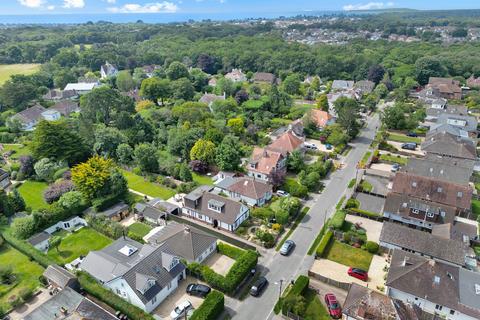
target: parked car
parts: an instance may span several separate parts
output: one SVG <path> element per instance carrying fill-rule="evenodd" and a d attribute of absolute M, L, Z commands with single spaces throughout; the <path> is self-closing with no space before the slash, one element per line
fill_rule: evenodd
<path fill-rule="evenodd" d="M 342 310 L 334 294 L 330 293 L 326 293 L 328 294 L 325 294 L 325 302 L 327 306 L 330 316 L 335 319 L 340 319 L 342 316 Z"/>
<path fill-rule="evenodd" d="M 318 150 L 318 146 L 317 148 L 316 144 L 312 143 L 305 142 L 304 145 L 306 149 L 317 150 Z"/>
<path fill-rule="evenodd" d="M 348 275 L 350 276 L 366 282 L 368 279 L 368 272 L 361 269 L 350 267 L 348 271 Z"/>
<path fill-rule="evenodd" d="M 333 148 L 334 147 L 330 144 L 326 144 L 325 146 L 327 150 L 332 150 Z"/>
<path fill-rule="evenodd" d="M 186 292 L 190 295 L 204 298 L 210 293 L 211 289 L 211 288 L 205 285 L 200 284 L 196 284 L 192 283 L 187 286 Z"/>
<path fill-rule="evenodd" d="M 418 134 L 414 132 L 409 132 L 408 131 L 407 136 L 412 137 L 418 137 Z"/>
<path fill-rule="evenodd" d="M 280 254 L 285 256 L 289 254 L 293 249 L 295 245 L 294 241 L 290 240 L 287 240 L 282 246 L 279 252 L 280 252 Z"/>
<path fill-rule="evenodd" d="M 411 150 L 416 150 L 417 146 L 417 144 L 415 143 L 403 143 L 401 146 L 402 149 Z"/>
<path fill-rule="evenodd" d="M 395 172 L 399 171 L 400 167 L 401 166 L 397 163 L 395 163 L 392 165 L 391 172 Z"/>
<path fill-rule="evenodd" d="M 176 320 L 179 319 L 184 316 L 185 313 L 189 311 L 188 310 L 192 309 L 193 307 L 190 301 L 183 301 L 183 302 L 176 306 L 174 310 L 171 312 L 170 316 L 172 320 Z"/>
<path fill-rule="evenodd" d="M 268 280 L 264 277 L 260 277 L 259 279 L 255 281 L 250 290 L 250 294 L 255 297 L 259 296 L 263 290 L 267 285 L 268 284 Z"/>
<path fill-rule="evenodd" d="M 285 191 L 281 190 L 279 190 L 276 192 L 277 196 L 284 197 L 288 197 L 289 195 L 289 193 Z"/>

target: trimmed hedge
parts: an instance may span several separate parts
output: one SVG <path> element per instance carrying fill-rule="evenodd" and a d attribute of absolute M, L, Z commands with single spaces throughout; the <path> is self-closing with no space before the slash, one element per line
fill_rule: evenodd
<path fill-rule="evenodd" d="M 121 195 L 112 195 L 95 199 L 92 202 L 92 206 L 96 213 L 97 212 L 101 212 L 115 205 L 122 199 L 124 195 L 123 194 Z"/>
<path fill-rule="evenodd" d="M 380 218 L 384 217 L 383 216 L 377 213 L 372 212 L 364 210 L 363 210 L 356 208 L 351 208 L 349 209 L 348 209 L 351 213 L 356 214 L 363 215 L 367 217 L 376 219 Z"/>
<path fill-rule="evenodd" d="M 236 259 L 243 255 L 245 251 L 239 248 L 226 244 L 222 242 L 219 242 L 217 245 L 218 252 L 229 257 L 233 259 Z"/>
<path fill-rule="evenodd" d="M 370 253 L 375 254 L 377 254 L 379 250 L 379 244 L 375 242 L 372 241 L 368 241 L 365 246 L 367 251 Z"/>
<path fill-rule="evenodd" d="M 324 225 L 322 227 L 320 231 L 311 245 L 307 253 L 308 255 L 312 255 L 315 253 L 318 246 L 324 234 L 327 229 L 327 225 L 329 224 L 330 219 L 328 219 Z"/>
<path fill-rule="evenodd" d="M 294 283 L 290 290 L 288 292 L 286 296 L 282 298 L 280 303 L 282 307 L 281 310 L 282 310 L 282 314 L 286 315 L 289 310 L 286 308 L 288 307 L 286 302 L 291 300 L 299 296 L 302 296 L 305 291 L 309 286 L 309 279 L 308 277 L 304 275 L 300 275 Z"/>
<path fill-rule="evenodd" d="M 56 262 L 48 256 L 41 252 L 25 241 L 16 238 L 7 230 L 2 235 L 4 240 L 11 246 L 27 256 L 31 259 L 35 261 L 45 268 L 46 268 L 50 265 L 56 264 Z"/>
<path fill-rule="evenodd" d="M 127 302 L 111 291 L 105 288 L 92 277 L 86 273 L 81 271 L 77 273 L 78 280 L 82 288 L 89 294 L 93 296 L 102 301 L 113 308 L 113 309 L 118 310 L 129 318 L 136 320 L 154 320 L 155 318 L 141 309 Z"/>
<path fill-rule="evenodd" d="M 191 320 L 216 320 L 223 313 L 224 309 L 224 294 L 218 291 L 211 291 L 207 296 L 204 301 L 198 309 L 196 309 L 190 319 Z"/>
<path fill-rule="evenodd" d="M 317 257 L 321 257 L 324 255 L 325 251 L 331 240 L 333 236 L 333 231 L 329 230 L 328 230 L 324 236 L 322 238 L 318 247 L 316 251 L 316 255 Z"/>
<path fill-rule="evenodd" d="M 333 216 L 329 224 L 332 228 L 338 230 L 342 228 L 345 221 L 346 216 L 346 212 L 342 210 L 338 210 Z"/>
<path fill-rule="evenodd" d="M 212 270 L 210 267 L 193 262 L 187 266 L 188 269 L 191 273 L 200 277 L 211 286 L 216 289 L 229 294 L 233 293 L 247 276 L 251 273 L 249 272 L 256 267 L 258 260 L 258 253 L 249 250 L 244 252 L 235 258 L 236 262 L 232 266 L 226 276 L 221 275 Z M 236 255 L 230 246 L 228 246 L 229 254 Z"/>

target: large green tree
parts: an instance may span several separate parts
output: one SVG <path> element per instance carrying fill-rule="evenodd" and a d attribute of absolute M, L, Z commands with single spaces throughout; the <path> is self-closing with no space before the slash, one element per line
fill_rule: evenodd
<path fill-rule="evenodd" d="M 170 80 L 166 79 L 162 79 L 153 77 L 142 81 L 141 88 L 140 92 L 142 96 L 152 101 L 156 102 L 160 100 L 162 105 L 164 104 L 164 100 L 171 96 Z"/>
<path fill-rule="evenodd" d="M 202 162 L 207 164 L 211 164 L 214 162 L 215 158 L 215 144 L 212 142 L 207 140 L 201 139 L 199 139 L 192 148 L 190 152 L 190 159 L 193 160 L 197 160 L 202 161 Z"/>
<path fill-rule="evenodd" d="M 350 137 L 354 137 L 358 134 L 359 128 L 359 124 L 357 120 L 359 117 L 359 106 L 357 101 L 353 99 L 346 97 L 341 97 L 335 101 L 334 106 L 335 110 L 337 114 L 337 122 L 344 128 L 346 132 Z"/>
<path fill-rule="evenodd" d="M 230 171 L 237 170 L 241 162 L 241 153 L 238 138 L 231 135 L 226 135 L 222 142 L 218 147 L 216 153 L 216 162 L 218 166 L 221 170 L 225 170 Z"/>

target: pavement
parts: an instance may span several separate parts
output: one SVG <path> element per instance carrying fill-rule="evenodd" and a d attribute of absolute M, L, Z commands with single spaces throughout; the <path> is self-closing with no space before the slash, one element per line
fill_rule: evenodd
<path fill-rule="evenodd" d="M 359 192 L 358 194 L 357 192 L 356 198 L 360 203 L 360 209 L 363 210 L 367 211 L 381 214 L 383 211 L 384 206 L 385 202 L 385 198 L 380 197 L 363 193 Z M 374 190 L 371 191 L 375 192 Z"/>
<path fill-rule="evenodd" d="M 377 176 L 365 175 L 364 174 L 363 179 L 371 184 L 373 188 L 372 191 L 374 193 L 386 196 L 389 191 L 388 188 L 389 180 L 390 179 Z"/>
<path fill-rule="evenodd" d="M 226 303 L 228 309 L 233 313 L 232 318 L 236 320 L 269 320 L 274 318 L 273 308 L 277 300 L 281 289 L 280 284 L 283 279 L 283 284 L 295 279 L 301 274 L 306 274 L 315 261 L 314 257 L 307 255 L 308 249 L 328 217 L 334 213 L 336 204 L 347 190 L 348 183 L 356 176 L 357 170 L 356 166 L 368 149 L 375 135 L 376 129 L 379 125 L 379 116 L 376 114 L 368 120 L 366 126 L 355 140 L 351 143 L 352 149 L 345 158 L 343 168 L 334 172 L 324 181 L 326 189 L 320 194 L 316 195 L 304 205 L 311 207 L 308 215 L 306 215 L 290 238 L 297 244 L 290 256 L 285 257 L 272 250 L 262 254 L 259 263 L 265 277 L 269 280 L 270 284 L 260 298 L 248 297 L 244 301 L 231 304 Z"/>
<path fill-rule="evenodd" d="M 53 297 L 50 294 L 48 289 L 42 289 L 40 293 L 25 303 L 15 309 L 10 313 L 7 315 L 13 320 L 17 320 L 24 319 L 26 315 L 27 315 L 35 309 Z"/>

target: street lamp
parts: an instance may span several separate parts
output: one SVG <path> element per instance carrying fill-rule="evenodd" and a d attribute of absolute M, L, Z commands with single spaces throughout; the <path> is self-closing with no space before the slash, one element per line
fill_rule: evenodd
<path fill-rule="evenodd" d="M 282 287 L 284 280 L 285 279 L 281 279 L 277 282 L 275 282 L 275 284 L 279 284 L 279 300 L 281 299 L 282 291 Z"/>

